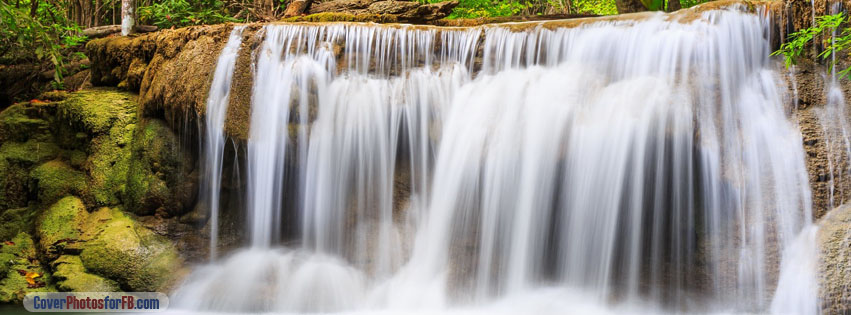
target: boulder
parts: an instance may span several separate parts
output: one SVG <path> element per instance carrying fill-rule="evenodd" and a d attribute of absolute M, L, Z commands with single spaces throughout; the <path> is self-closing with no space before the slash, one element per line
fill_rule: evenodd
<path fill-rule="evenodd" d="M 37 199 L 44 204 L 50 204 L 62 197 L 68 195 L 86 195 L 87 189 L 86 176 L 82 172 L 75 170 L 61 160 L 53 160 L 44 163 L 30 171 L 30 187 L 37 192 Z"/>
<path fill-rule="evenodd" d="M 197 186 L 190 184 L 195 182 L 190 175 L 192 164 L 190 157 L 182 154 L 176 136 L 163 120 L 154 119 L 144 123 L 137 133 L 132 141 L 133 146 L 131 155 L 127 180 L 127 197 L 126 203 L 130 211 L 139 215 L 147 215 L 156 214 L 168 217 L 182 215 L 193 208 L 197 192 Z"/>
<path fill-rule="evenodd" d="M 106 278 L 115 280 L 125 291 L 158 291 L 167 289 L 178 277 L 184 273 L 181 260 L 176 249 L 170 241 L 137 224 L 132 218 L 126 215 L 119 208 L 108 208 L 104 207 L 91 214 L 99 224 L 92 224 L 93 230 L 88 231 L 94 237 L 84 244 L 80 256 L 83 267 L 89 272 Z"/>

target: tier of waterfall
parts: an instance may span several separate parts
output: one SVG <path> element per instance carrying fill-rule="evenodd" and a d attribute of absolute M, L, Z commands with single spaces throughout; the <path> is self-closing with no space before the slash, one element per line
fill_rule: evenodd
<path fill-rule="evenodd" d="M 812 275 L 783 260 L 808 258 L 814 247 L 810 192 L 802 142 L 781 68 L 769 58 L 769 18 L 733 7 L 700 13 L 696 18 L 657 13 L 637 16 L 635 20 L 591 20 L 569 27 L 524 25 L 446 28 L 361 24 L 269 24 L 255 34 L 263 43 L 252 54 L 255 70 L 246 161 L 246 226 L 250 247 L 196 270 L 173 296 L 180 309 L 208 311 L 293 312 L 456 310 L 509 313 L 739 311 L 795 310 L 817 312 Z M 221 54 L 207 106 L 206 190 L 215 221 L 222 163 L 223 128 L 233 65 L 243 34 L 236 28 Z"/>

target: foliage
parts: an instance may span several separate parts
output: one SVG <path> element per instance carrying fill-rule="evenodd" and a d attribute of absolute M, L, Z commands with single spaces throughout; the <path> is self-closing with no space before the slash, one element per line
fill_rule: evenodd
<path fill-rule="evenodd" d="M 161 28 L 181 27 L 192 25 L 212 24 L 239 21 L 228 15 L 228 11 L 224 6 L 223 2 L 216 0 L 207 0 L 195 2 L 190 4 L 187 0 L 165 0 L 154 4 L 139 8 L 140 19 L 143 24 L 148 23 L 155 25 Z"/>
<path fill-rule="evenodd" d="M 461 0 L 457 6 L 448 17 L 449 19 L 464 18 L 495 17 L 516 15 L 520 13 L 529 6 L 526 2 L 519 2 L 507 0 Z M 444 1 L 446 0 L 429 0 L 426 2 L 435 3 Z"/>
<path fill-rule="evenodd" d="M 614 0 L 572 0 L 573 11 L 576 13 L 583 14 L 606 15 L 611 15 L 618 14 L 616 5 Z"/>
<path fill-rule="evenodd" d="M 24 61 L 33 62 L 50 61 L 55 68 L 54 75 L 55 82 L 60 83 L 63 77 L 65 55 L 69 49 L 78 46 L 87 39 L 80 35 L 80 28 L 76 24 L 65 19 L 64 14 L 54 14 L 58 9 L 47 2 L 40 4 L 34 16 L 24 8 L 17 7 L 0 0 L 0 55 L 3 63 Z"/>
<path fill-rule="evenodd" d="M 817 35 L 827 33 L 832 34 L 830 43 L 825 48 L 818 56 L 825 60 L 847 49 L 851 44 L 851 28 L 845 28 L 840 31 L 839 29 L 842 24 L 848 20 L 842 12 L 834 15 L 827 15 L 819 17 L 815 26 L 798 31 L 789 35 L 787 42 L 782 44 L 780 48 L 771 54 L 772 56 L 783 55 L 785 64 L 787 68 L 797 64 L 797 60 L 803 56 L 805 48 Z M 840 77 L 847 77 L 851 78 L 851 66 L 839 72 Z M 836 61 L 831 61 L 831 71 L 836 65 Z"/>

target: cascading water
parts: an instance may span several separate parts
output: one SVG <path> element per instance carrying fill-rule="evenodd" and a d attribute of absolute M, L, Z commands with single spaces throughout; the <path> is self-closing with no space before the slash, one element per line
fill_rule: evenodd
<path fill-rule="evenodd" d="M 705 12 L 689 23 L 685 16 L 650 14 L 631 20 L 587 21 L 576 27 L 558 27 L 557 23 L 526 27 L 429 28 L 351 24 L 265 26 L 258 34 L 265 37 L 256 55 L 247 161 L 249 248 L 196 271 L 174 295 L 177 307 L 204 311 L 307 312 L 443 309 L 534 312 L 763 311 L 784 306 L 777 298 L 796 296 L 795 309 L 815 312 L 815 292 L 806 291 L 795 277 L 774 271 L 786 257 L 805 256 L 811 217 L 811 200 L 800 134 L 790 115 L 780 72 L 769 62 L 768 21 L 735 8 Z M 280 248 L 283 218 L 295 221 L 300 236 Z"/>
<path fill-rule="evenodd" d="M 222 162 L 225 140 L 223 127 L 228 106 L 233 72 L 242 38 L 243 27 L 239 26 L 233 29 L 225 46 L 221 51 L 214 74 L 214 79 L 211 85 L 206 106 L 205 137 L 204 141 L 203 156 L 207 160 L 204 164 L 204 175 L 206 180 L 202 181 L 201 189 L 202 202 L 209 207 L 211 232 L 210 241 L 210 258 L 216 258 L 218 239 L 219 200 L 221 187 Z"/>

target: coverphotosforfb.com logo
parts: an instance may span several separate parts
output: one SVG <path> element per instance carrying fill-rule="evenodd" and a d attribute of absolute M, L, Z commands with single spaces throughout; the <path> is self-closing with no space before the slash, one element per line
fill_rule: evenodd
<path fill-rule="evenodd" d="M 157 292 L 35 292 L 27 294 L 23 300 L 24 307 L 31 312 L 148 312 L 157 312 L 165 310 L 168 306 L 169 301 L 167 295 Z"/>

